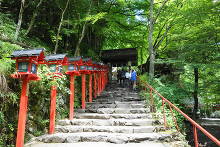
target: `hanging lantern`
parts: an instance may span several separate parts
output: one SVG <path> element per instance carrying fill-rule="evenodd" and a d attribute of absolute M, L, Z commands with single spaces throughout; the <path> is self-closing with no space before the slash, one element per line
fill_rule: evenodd
<path fill-rule="evenodd" d="M 14 60 L 16 60 L 16 73 L 11 75 L 14 78 L 23 78 L 24 76 L 28 76 L 28 79 L 31 80 L 37 80 L 41 79 L 37 76 L 37 70 L 38 64 L 43 61 L 44 57 L 44 49 L 42 48 L 37 48 L 35 49 L 30 49 L 18 50 L 14 51 L 10 57 L 11 58 Z"/>
<path fill-rule="evenodd" d="M 46 56 L 45 59 L 47 63 L 47 64 L 49 67 L 49 69 L 52 75 L 53 73 L 54 77 L 57 77 L 58 75 L 62 76 L 63 66 L 63 65 L 67 64 L 67 59 L 66 54 L 54 54 L 52 55 Z"/>
<path fill-rule="evenodd" d="M 76 75 L 80 75 L 79 71 L 79 67 L 81 66 L 78 66 L 83 64 L 82 59 L 81 57 L 75 57 L 73 58 L 68 58 L 68 65 L 67 63 L 68 67 L 66 74 L 71 75 L 71 74 Z"/>
<path fill-rule="evenodd" d="M 92 70 L 93 72 L 92 61 L 90 58 L 85 58 L 81 60 L 83 61 L 82 64 L 79 65 L 79 72 L 85 74 L 89 74 Z"/>

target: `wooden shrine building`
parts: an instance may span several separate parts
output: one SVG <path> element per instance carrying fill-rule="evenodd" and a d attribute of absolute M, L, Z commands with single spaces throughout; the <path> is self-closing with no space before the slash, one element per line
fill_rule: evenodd
<path fill-rule="evenodd" d="M 111 64 L 111 66 L 115 66 L 119 67 L 128 65 L 128 63 L 131 65 L 137 65 L 137 61 L 138 57 L 137 49 L 135 48 L 121 48 L 123 49 L 119 49 L 103 50 L 101 52 L 101 57 L 102 61 L 106 64 Z"/>

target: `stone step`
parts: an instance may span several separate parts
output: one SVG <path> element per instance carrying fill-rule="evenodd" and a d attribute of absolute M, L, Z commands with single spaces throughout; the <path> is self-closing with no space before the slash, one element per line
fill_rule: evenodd
<path fill-rule="evenodd" d="M 45 135 L 35 138 L 35 141 L 37 141 L 45 143 L 65 143 L 84 142 L 107 142 L 114 143 L 118 144 L 135 142 L 135 143 L 147 141 L 159 141 L 161 142 L 166 141 L 168 142 L 173 141 L 171 135 L 166 133 L 167 134 L 157 133 L 134 133 L 130 134 L 120 133 L 115 133 L 97 132 L 83 132 L 79 133 L 58 133 L 49 135 Z"/>
<path fill-rule="evenodd" d="M 94 104 L 86 104 L 86 108 L 88 109 L 92 109 L 105 108 L 116 108 L 116 104 L 111 104 L 113 103 L 109 104 L 101 104 L 98 103 Z"/>
<path fill-rule="evenodd" d="M 149 113 L 150 111 L 150 109 L 148 108 L 128 108 L 130 109 L 124 108 L 105 108 L 91 109 L 87 108 L 89 109 L 85 108 L 87 109 L 76 109 L 75 112 L 82 113 L 86 113 L 84 112 L 91 113 L 107 114 L 114 114 L 112 113 L 120 114 L 118 113 L 123 114 L 136 114 Z"/>
<path fill-rule="evenodd" d="M 88 126 L 148 126 L 152 125 L 154 121 L 151 119 L 130 119 L 132 120 L 126 119 L 77 119 L 69 120 L 65 119 L 67 120 L 60 120 L 56 123 L 59 125 L 63 126 L 67 125 L 71 125 Z"/>
<path fill-rule="evenodd" d="M 88 132 L 100 132 L 117 133 L 149 133 L 156 132 L 162 128 L 165 128 L 162 126 L 75 126 L 69 125 L 67 126 L 56 126 L 56 133 L 71 133 Z"/>
<path fill-rule="evenodd" d="M 99 105 L 100 104 L 104 105 L 119 104 L 126 104 L 127 105 L 138 104 L 142 105 L 140 104 L 145 105 L 146 105 L 146 101 L 134 101 L 124 102 L 116 100 L 109 102 L 98 102 L 95 100 L 92 102 L 86 102 L 86 106 L 95 105 Z"/>
<path fill-rule="evenodd" d="M 106 99 L 108 98 L 102 99 L 99 98 L 99 99 L 92 100 L 98 103 L 114 103 L 116 101 L 122 101 L 120 102 L 126 101 L 124 99 L 120 98 L 112 98 Z"/>
<path fill-rule="evenodd" d="M 128 104 L 130 103 L 126 104 L 127 103 L 123 104 L 117 103 L 119 104 L 92 104 L 86 105 L 88 110 L 88 108 L 91 109 L 106 108 L 145 108 L 145 105 L 143 104 Z"/>
<path fill-rule="evenodd" d="M 149 142 L 135 143 L 117 144 L 102 142 L 86 142 L 68 143 L 48 143 L 32 142 L 34 143 L 26 144 L 25 147 L 88 147 L 86 146 L 95 147 L 138 147 L 136 146 L 141 147 L 185 147 L 183 143 L 181 142 L 171 143 L 167 143 Z"/>
<path fill-rule="evenodd" d="M 128 95 L 120 96 L 110 95 L 112 96 L 100 96 L 96 98 L 93 99 L 101 101 L 104 100 L 102 101 L 111 100 L 118 100 L 123 101 L 121 100 L 128 101 L 140 101 L 144 99 L 142 99 L 138 96 L 132 96 Z"/>
<path fill-rule="evenodd" d="M 112 118 L 117 119 L 121 118 L 128 119 L 146 119 L 146 118 L 150 119 L 152 118 L 152 114 L 106 114 L 90 113 L 76 113 L 75 116 L 75 118 L 80 119 L 110 119 Z"/>
<path fill-rule="evenodd" d="M 146 104 L 146 101 L 142 100 L 143 101 L 133 101 L 125 102 L 127 101 L 124 102 L 115 100 L 114 102 L 96 102 L 95 98 L 94 100 L 93 98 L 94 101 L 92 102 L 86 102 L 86 105 L 90 105 L 101 104 L 144 104 L 142 105 Z"/>

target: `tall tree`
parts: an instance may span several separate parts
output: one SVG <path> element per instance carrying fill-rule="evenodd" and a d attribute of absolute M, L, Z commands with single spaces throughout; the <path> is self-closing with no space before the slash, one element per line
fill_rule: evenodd
<path fill-rule="evenodd" d="M 60 8 L 62 12 L 60 20 L 59 26 L 57 31 L 56 40 L 54 51 L 54 54 L 56 54 L 58 48 L 59 38 L 61 28 L 63 23 L 64 15 L 68 7 L 69 3 L 70 0 L 67 0 L 66 4 L 64 9 Z"/>
<path fill-rule="evenodd" d="M 199 80 L 199 72 L 198 67 L 194 67 L 194 93 L 193 91 L 194 102 L 193 117 L 195 120 L 197 118 L 198 106 L 198 94 Z"/>
<path fill-rule="evenodd" d="M 149 33 L 148 35 L 149 49 L 150 62 L 149 69 L 149 74 L 150 80 L 152 80 L 154 76 L 154 67 L 155 55 L 155 51 L 153 47 L 153 39 L 154 23 L 153 11 L 154 4 L 154 0 L 150 0 L 150 8 L 149 23 Z"/>
<path fill-rule="evenodd" d="M 17 40 L 20 32 L 22 22 L 23 14 L 24 10 L 25 0 L 21 0 L 20 10 L 19 15 L 18 22 L 16 27 L 16 31 L 14 37 L 15 40 Z"/>
<path fill-rule="evenodd" d="M 218 33 L 219 31 L 218 24 L 219 26 L 219 16 L 217 12 L 219 8 L 219 3 L 213 3 L 212 1 L 206 0 L 196 1 L 198 0 L 192 0 L 183 2 L 183 7 L 180 14 L 177 19 L 176 24 L 174 28 L 170 33 L 169 44 L 167 48 L 166 53 L 169 58 L 175 58 L 181 61 L 191 67 L 193 67 L 193 70 L 191 70 L 191 75 L 195 78 L 185 77 L 184 81 L 180 81 L 184 83 L 189 82 L 191 87 L 189 91 L 192 92 L 192 100 L 194 100 L 193 117 L 196 118 L 199 107 L 199 102 L 202 102 L 206 98 L 210 100 L 217 95 L 213 90 L 210 94 L 208 91 L 210 90 L 207 85 L 207 79 L 209 76 L 216 77 L 217 74 L 210 73 L 210 68 L 216 69 L 218 63 L 217 59 L 219 55 L 219 51 L 218 42 L 220 42 Z M 217 87 L 217 82 L 210 82 L 211 87 Z M 201 67 L 204 68 L 201 73 Z M 173 53 L 178 53 L 176 55 Z"/>
<path fill-rule="evenodd" d="M 32 28 L 35 22 L 35 20 L 38 14 L 41 3 L 42 5 L 43 0 L 39 0 L 39 1 L 34 11 L 29 25 L 27 31 L 25 35 L 28 35 Z"/>
<path fill-rule="evenodd" d="M 77 43 L 76 46 L 75 52 L 74 54 L 75 58 L 76 56 L 80 56 L 80 45 L 85 35 L 86 28 L 87 22 L 85 21 L 83 25 L 82 30 Z"/>
<path fill-rule="evenodd" d="M 82 30 L 79 36 L 79 38 L 77 42 L 75 51 L 74 56 L 77 57 L 75 56 L 80 56 L 80 46 L 82 41 L 84 37 L 86 32 L 85 33 L 87 24 L 88 23 L 86 19 L 83 25 Z M 88 10 L 87 15 L 88 16 L 89 16 L 91 9 L 92 4 L 91 2 Z"/>

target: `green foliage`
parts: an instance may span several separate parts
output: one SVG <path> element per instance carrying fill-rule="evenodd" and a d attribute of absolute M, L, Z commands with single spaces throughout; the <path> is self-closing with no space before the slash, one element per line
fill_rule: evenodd
<path fill-rule="evenodd" d="M 158 92 L 185 113 L 186 109 L 182 100 L 190 98 L 187 96 L 189 96 L 188 92 L 182 88 L 177 84 L 173 82 L 166 81 L 166 77 L 162 77 L 160 78 L 156 78 L 152 81 L 149 84 Z M 153 92 L 154 103 L 156 107 L 157 112 L 155 113 L 156 118 L 160 119 L 164 116 L 162 116 L 163 112 L 162 105 L 162 98 L 157 95 L 157 94 Z M 165 110 L 167 118 L 168 126 L 174 129 L 175 128 L 175 124 L 172 117 L 172 113 L 171 112 L 168 104 L 165 105 Z M 184 124 L 183 122 L 185 118 L 178 112 L 173 109 L 173 112 L 177 120 L 178 124 L 180 127 L 180 129 L 183 129 Z M 145 97 L 148 104 L 150 104 L 150 92 L 148 88 L 147 87 L 146 91 L 142 90 L 141 92 L 142 94 L 141 95 Z M 148 74 L 145 74 L 140 76 L 141 81 L 146 82 L 148 83 L 149 79 L 147 75 Z M 140 83 L 141 87 L 145 87 L 144 84 L 145 83 Z"/>
<path fill-rule="evenodd" d="M 93 15 L 87 16 L 85 19 L 85 21 L 91 21 L 92 24 L 94 24 L 99 20 L 104 18 L 107 14 L 106 12 L 100 12 L 100 13 Z"/>
<path fill-rule="evenodd" d="M 177 106 L 184 110 L 184 105 L 193 105 L 194 79 L 193 68 L 198 66 L 199 72 L 199 89 L 198 94 L 200 103 L 205 110 L 219 103 L 220 99 L 219 87 L 220 83 L 219 63 L 219 41 L 220 21 L 219 9 L 220 3 L 207 0 L 189 0 L 185 1 L 175 0 L 167 2 L 161 10 L 163 1 L 155 1 L 154 10 L 155 25 L 153 34 L 154 48 L 156 52 L 157 64 L 163 63 L 170 64 L 183 70 L 181 72 L 175 71 L 171 71 L 176 73 L 176 79 L 170 76 L 156 75 L 158 76 L 155 80 L 150 82 L 155 89 Z M 127 48 L 134 47 L 138 48 L 138 65 L 145 63 L 148 57 L 148 21 L 149 1 L 143 0 L 117 0 L 111 1 L 101 0 L 97 1 L 81 0 L 80 1 L 70 0 L 69 6 L 64 16 L 63 24 L 59 38 L 59 46 L 58 53 L 68 53 L 70 56 L 74 54 L 79 39 L 83 36 L 80 46 L 80 53 L 84 56 L 91 56 L 98 61 L 100 60 L 99 53 L 101 49 Z M 18 18 L 20 3 L 14 0 L 2 0 L 0 14 L 0 37 L 10 41 L 8 42 L 4 41 L 0 40 L 0 55 L 2 58 L 0 61 L 0 101 L 0 146 L 5 146 L 9 144 L 14 144 L 17 121 L 17 114 L 20 92 L 20 85 L 19 80 L 11 79 L 10 74 L 14 72 L 15 68 L 14 62 L 7 58 L 13 50 L 23 48 L 16 44 L 8 43 L 13 41 L 16 25 Z M 57 103 L 58 119 L 67 117 L 68 113 L 69 77 L 65 77 L 54 81 L 47 75 L 48 71 L 47 67 L 41 66 L 39 72 L 42 80 L 37 82 L 30 83 L 28 125 L 28 134 L 40 135 L 45 132 L 48 125 L 50 96 L 50 89 L 51 85 L 58 85 Z M 60 20 L 61 13 L 65 7 L 67 0 L 43 1 L 38 10 L 39 11 L 32 29 L 27 37 L 25 34 L 33 14 L 39 1 L 28 1 L 25 6 L 21 31 L 18 42 L 23 43 L 31 47 L 45 47 L 47 53 L 53 52 L 57 30 Z M 81 89 L 80 85 L 81 81 L 81 77 L 76 77 L 76 96 L 75 107 L 79 107 L 80 103 Z M 161 110 L 161 99 L 154 94 L 156 104 L 159 111 Z M 140 94 L 149 98 L 149 94 L 144 91 Z M 148 81 L 147 75 L 141 77 L 146 81 Z M 168 117 L 169 122 L 172 122 L 172 118 Z M 85 24 L 85 33 L 82 32 Z M 182 118 L 177 115 L 180 122 Z M 165 110 L 169 112 L 168 108 Z"/>
<path fill-rule="evenodd" d="M 11 16 L 12 15 L 8 14 L 0 13 L 0 32 L 1 36 L 3 36 L 9 38 L 13 38 L 14 33 L 16 28 L 15 26 L 16 26 L 14 22 L 12 20 L 11 18 L 10 20 Z"/>

